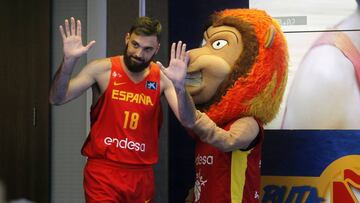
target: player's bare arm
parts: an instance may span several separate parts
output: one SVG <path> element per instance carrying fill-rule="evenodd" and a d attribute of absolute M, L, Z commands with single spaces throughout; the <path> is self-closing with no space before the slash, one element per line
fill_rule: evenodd
<path fill-rule="evenodd" d="M 191 106 L 192 111 L 188 111 L 187 105 L 185 106 L 182 104 L 178 103 L 184 101 L 179 99 L 179 95 L 182 98 L 186 93 L 184 85 L 185 83 L 185 78 L 187 66 L 189 59 L 188 53 L 186 51 L 186 44 L 179 41 L 177 44 L 173 42 L 171 49 L 171 53 L 169 66 L 166 68 L 159 64 L 161 68 L 164 82 L 166 86 L 164 88 L 164 93 L 171 108 L 177 117 L 180 122 L 186 127 L 193 124 L 195 113 L 195 109 L 191 100 L 188 105 Z M 182 113 L 182 111 L 187 111 L 186 113 Z M 178 90 L 183 92 L 178 92 Z"/>
<path fill-rule="evenodd" d="M 75 24 L 75 18 L 71 18 L 70 22 L 66 19 L 64 24 L 64 28 L 61 24 L 59 28 L 62 37 L 63 43 L 63 49 L 64 55 L 63 60 L 57 72 L 56 72 L 50 92 L 50 98 L 49 96 L 50 103 L 58 105 L 65 103 L 77 97 L 94 82 L 94 78 L 91 78 L 91 75 L 85 74 L 89 72 L 85 71 L 80 75 L 79 73 L 80 78 L 77 79 L 82 83 L 76 82 L 71 85 L 70 84 L 71 75 L 75 66 L 77 60 L 89 50 L 95 43 L 95 41 L 92 41 L 85 46 L 84 47 L 82 43 L 81 30 L 81 23 L 78 19 Z"/>

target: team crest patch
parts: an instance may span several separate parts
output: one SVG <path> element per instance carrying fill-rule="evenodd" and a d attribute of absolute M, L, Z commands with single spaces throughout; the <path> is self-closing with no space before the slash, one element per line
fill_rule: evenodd
<path fill-rule="evenodd" d="M 152 90 L 156 90 L 157 88 L 157 82 L 150 81 L 146 81 L 146 88 Z"/>

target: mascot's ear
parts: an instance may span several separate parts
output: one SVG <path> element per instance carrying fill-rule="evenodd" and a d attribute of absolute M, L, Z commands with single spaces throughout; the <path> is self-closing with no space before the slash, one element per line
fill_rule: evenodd
<path fill-rule="evenodd" d="M 264 46 L 265 48 L 269 48 L 271 47 L 275 37 L 276 31 L 275 27 L 273 26 L 275 25 L 270 25 L 266 33 L 265 38 L 265 42 Z"/>

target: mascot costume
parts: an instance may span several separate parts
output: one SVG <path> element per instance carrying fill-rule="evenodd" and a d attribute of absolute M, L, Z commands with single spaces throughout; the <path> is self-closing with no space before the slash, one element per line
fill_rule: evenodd
<path fill-rule="evenodd" d="M 277 114 L 283 95 L 287 79 L 288 53 L 285 39 L 278 23 L 263 11 L 254 9 L 229 9 L 214 13 L 211 17 L 211 24 L 205 29 L 203 42 L 200 48 L 190 50 L 187 55 L 190 61 L 187 68 L 176 73 L 185 75 L 180 82 L 170 76 L 174 84 L 179 102 L 179 111 L 183 121 L 179 120 L 194 136 L 196 140 L 195 158 L 196 178 L 194 187 L 187 198 L 186 202 L 207 203 L 220 203 L 241 202 L 246 203 L 259 202 L 260 196 L 260 186 L 261 148 L 264 134 L 263 125 L 271 121 Z M 183 122 L 186 118 L 190 118 L 191 122 Z"/>

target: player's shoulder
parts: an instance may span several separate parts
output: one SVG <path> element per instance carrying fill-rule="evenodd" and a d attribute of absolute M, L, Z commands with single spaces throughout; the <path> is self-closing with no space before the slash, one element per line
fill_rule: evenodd
<path fill-rule="evenodd" d="M 94 66 L 100 68 L 112 67 L 111 66 L 112 63 L 111 58 L 99 58 L 101 59 L 96 59 L 90 62 L 89 65 Z"/>
<path fill-rule="evenodd" d="M 160 77 L 160 89 L 162 94 L 165 90 L 174 89 L 173 83 L 171 81 L 165 74 L 161 69 L 159 64 L 158 63 L 153 63 L 154 67 L 154 68 L 158 69 Z"/>
<path fill-rule="evenodd" d="M 86 65 L 86 68 L 93 72 L 97 74 L 106 72 L 111 70 L 112 64 L 111 58 L 99 58 L 101 59 L 97 59 L 93 60 Z"/>

